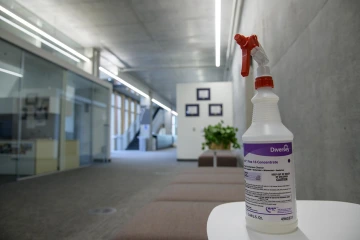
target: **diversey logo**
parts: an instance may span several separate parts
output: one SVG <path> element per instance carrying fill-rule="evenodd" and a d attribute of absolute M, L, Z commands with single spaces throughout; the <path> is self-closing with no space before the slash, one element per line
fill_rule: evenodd
<path fill-rule="evenodd" d="M 288 152 L 290 151 L 288 145 L 286 144 L 281 148 L 276 148 L 272 147 L 270 148 L 270 152 Z"/>
<path fill-rule="evenodd" d="M 266 207 L 266 211 L 269 213 L 271 213 L 275 211 L 276 211 L 276 207 Z"/>

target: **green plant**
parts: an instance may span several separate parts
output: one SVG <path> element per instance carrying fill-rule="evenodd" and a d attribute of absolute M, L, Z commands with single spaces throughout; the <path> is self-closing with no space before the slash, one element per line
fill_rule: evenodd
<path fill-rule="evenodd" d="M 204 128 L 204 135 L 205 141 L 202 145 L 202 150 L 204 150 L 206 146 L 211 149 L 213 144 L 214 145 L 221 146 L 225 149 L 229 148 L 231 144 L 234 149 L 239 149 L 240 145 L 237 140 L 236 135 L 236 131 L 237 133 L 238 129 L 233 127 L 227 126 L 223 126 L 224 121 L 221 121 L 221 122 L 215 125 L 209 125 L 208 127 Z"/>

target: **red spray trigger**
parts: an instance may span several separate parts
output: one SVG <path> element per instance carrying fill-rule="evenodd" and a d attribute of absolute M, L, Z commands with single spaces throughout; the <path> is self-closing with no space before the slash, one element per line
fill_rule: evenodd
<path fill-rule="evenodd" d="M 244 78 L 245 77 L 249 75 L 250 64 L 251 50 L 256 47 L 259 47 L 259 43 L 256 35 L 252 35 L 248 37 L 238 34 L 236 34 L 234 38 L 236 41 L 240 46 L 242 50 L 242 67 L 241 74 Z"/>

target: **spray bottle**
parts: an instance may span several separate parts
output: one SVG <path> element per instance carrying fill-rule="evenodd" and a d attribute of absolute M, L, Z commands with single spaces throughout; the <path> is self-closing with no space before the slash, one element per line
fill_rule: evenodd
<path fill-rule="evenodd" d="M 242 137 L 244 146 L 244 171 L 246 186 L 245 194 L 246 210 L 246 220 L 247 226 L 257 231 L 267 233 L 286 233 L 294 231 L 297 227 L 296 193 L 295 180 L 295 170 L 294 159 L 292 154 L 293 146 L 293 134 L 285 127 L 281 121 L 279 110 L 277 105 L 279 98 L 272 90 L 274 86 L 273 80 L 270 74 L 270 69 L 267 65 L 269 61 L 264 50 L 259 43 L 255 34 L 248 37 L 236 34 L 235 39 L 242 49 L 242 68 L 241 73 L 243 77 L 248 76 L 249 72 L 251 56 L 258 64 L 257 72 L 255 83 L 256 94 L 251 100 L 254 106 L 251 126 L 247 130 Z"/>

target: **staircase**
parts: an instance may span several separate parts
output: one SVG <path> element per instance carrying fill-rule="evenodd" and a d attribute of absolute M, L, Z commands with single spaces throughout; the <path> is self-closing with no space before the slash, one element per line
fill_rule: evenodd
<path fill-rule="evenodd" d="M 135 135 L 134 137 L 127 147 L 126 150 L 139 150 L 139 141 L 138 137 L 140 134 L 140 129 Z M 154 120 L 158 114 L 159 112 L 163 111 L 163 109 L 159 107 L 154 111 L 152 118 L 153 122 Z"/>
<path fill-rule="evenodd" d="M 135 136 L 126 149 L 127 150 L 139 150 L 139 141 L 138 137 L 140 133 L 140 129 L 136 134 Z"/>

